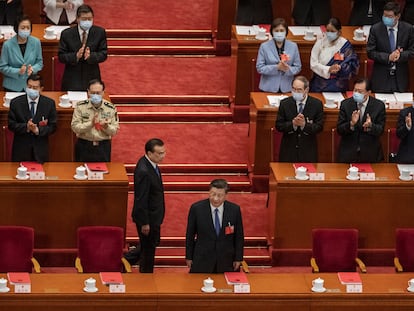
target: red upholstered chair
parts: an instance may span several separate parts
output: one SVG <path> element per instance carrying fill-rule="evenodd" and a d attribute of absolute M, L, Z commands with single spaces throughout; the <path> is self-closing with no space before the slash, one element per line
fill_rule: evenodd
<path fill-rule="evenodd" d="M 40 266 L 37 260 L 33 257 L 34 239 L 34 229 L 29 227 L 19 226 L 0 226 L 0 273 L 13 272 L 27 272 L 31 273 L 33 270 L 38 273 L 40 272 Z"/>
<path fill-rule="evenodd" d="M 65 68 L 65 64 L 61 63 L 58 58 L 58 56 L 53 56 L 52 59 L 52 72 L 53 76 L 52 81 L 52 90 L 55 91 L 60 91 L 61 89 L 62 80 L 63 74 Z"/>
<path fill-rule="evenodd" d="M 370 80 L 372 75 L 373 68 L 374 62 L 372 59 L 366 59 L 364 62 L 364 76 L 368 79 Z"/>
<path fill-rule="evenodd" d="M 4 153 L 4 160 L 10 162 L 11 160 L 12 148 L 14 136 L 14 134 L 13 132 L 9 130 L 7 126 L 3 126 L 2 129 L 2 133 L 5 144 Z"/>
<path fill-rule="evenodd" d="M 260 79 L 261 75 L 257 72 L 256 65 L 256 60 L 254 57 L 251 61 L 251 82 L 252 80 L 251 91 L 254 92 L 258 92 L 260 91 L 259 87 Z"/>
<path fill-rule="evenodd" d="M 387 147 L 388 161 L 390 162 L 394 162 L 398 152 L 400 141 L 396 133 L 396 128 L 389 128 L 387 132 Z"/>
<path fill-rule="evenodd" d="M 106 272 L 124 272 L 122 271 L 131 272 L 131 266 L 125 259 L 123 256 L 124 243 L 124 231 L 121 227 L 103 226 L 78 227 L 77 234 L 78 255 L 74 264 L 79 272 L 91 273 Z"/>
<path fill-rule="evenodd" d="M 277 162 L 279 161 L 280 147 L 283 134 L 284 133 L 279 132 L 276 128 L 271 128 L 271 162 Z"/>
<path fill-rule="evenodd" d="M 312 239 L 313 243 L 311 263 L 313 272 L 349 272 L 356 271 L 356 265 L 360 267 L 361 272 L 366 272 L 366 268 L 362 261 L 357 257 L 358 243 L 358 230 L 354 229 L 312 229 Z"/>
<path fill-rule="evenodd" d="M 331 155 L 331 162 L 334 163 L 337 161 L 338 154 L 339 150 L 340 140 L 341 142 L 341 137 L 338 133 L 335 127 L 331 131 L 331 148 L 332 146 Z"/>
<path fill-rule="evenodd" d="M 396 228 L 396 245 L 394 263 L 397 272 L 414 272 L 414 228 Z"/>

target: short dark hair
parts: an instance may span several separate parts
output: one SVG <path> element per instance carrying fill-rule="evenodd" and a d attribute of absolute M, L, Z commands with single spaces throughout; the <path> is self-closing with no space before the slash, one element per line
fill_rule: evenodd
<path fill-rule="evenodd" d="M 309 87 L 309 80 L 304 76 L 298 75 L 300 76 L 296 76 L 292 82 L 292 85 L 294 81 L 297 80 L 298 80 L 304 83 L 304 89 L 305 89 Z"/>
<path fill-rule="evenodd" d="M 354 87 L 356 83 L 357 84 L 365 83 L 366 85 L 366 89 L 367 91 L 371 90 L 371 87 L 369 79 L 368 79 L 364 77 L 357 77 L 354 81 Z"/>
<path fill-rule="evenodd" d="M 89 90 L 91 85 L 96 84 L 97 84 L 97 83 L 102 85 L 104 91 L 105 89 L 105 85 L 103 81 L 99 79 L 93 79 L 89 81 L 88 86 L 88 90 Z"/>
<path fill-rule="evenodd" d="M 210 184 L 209 189 L 216 188 L 220 189 L 224 189 L 226 194 L 227 192 L 228 194 L 229 188 L 228 182 L 224 179 L 215 179 L 210 182 Z"/>
<path fill-rule="evenodd" d="M 282 26 L 285 28 L 286 34 L 287 36 L 288 30 L 288 25 L 285 19 L 283 18 L 277 18 L 273 20 L 271 27 L 271 31 L 273 31 L 273 29 L 281 25 Z"/>
<path fill-rule="evenodd" d="M 92 13 L 92 16 L 94 16 L 94 13 L 92 8 L 90 8 L 92 7 L 86 4 L 82 4 L 84 5 L 79 6 L 77 10 L 76 16 L 79 17 L 82 15 L 80 14 L 87 13 Z"/>
<path fill-rule="evenodd" d="M 341 23 L 339 19 L 335 17 L 331 17 L 328 22 L 327 25 L 329 25 L 329 24 L 333 26 L 336 30 L 340 31 L 342 27 Z"/>
<path fill-rule="evenodd" d="M 157 146 L 164 146 L 164 142 L 161 139 L 157 138 L 153 138 L 149 140 L 148 140 L 145 145 L 145 153 L 147 154 L 149 152 L 154 152 L 154 147 Z"/>
<path fill-rule="evenodd" d="M 383 10 L 386 11 L 393 11 L 394 13 L 394 15 L 399 15 L 401 12 L 401 8 L 399 4 L 393 1 L 388 1 L 384 6 Z"/>
<path fill-rule="evenodd" d="M 20 15 L 20 17 L 19 15 L 15 21 L 14 26 L 15 27 L 13 27 L 16 34 L 18 33 L 19 26 L 21 22 L 25 21 L 29 21 L 30 25 L 30 29 L 32 29 L 32 23 L 28 15 Z"/>
<path fill-rule="evenodd" d="M 38 74 L 32 74 L 27 78 L 26 82 L 28 82 L 30 80 L 34 81 L 38 81 L 40 82 L 40 86 L 43 87 L 43 78 Z"/>

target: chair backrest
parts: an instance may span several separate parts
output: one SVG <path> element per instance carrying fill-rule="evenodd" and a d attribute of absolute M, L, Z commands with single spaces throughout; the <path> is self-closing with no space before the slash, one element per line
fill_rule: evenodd
<path fill-rule="evenodd" d="M 277 162 L 279 161 L 280 147 L 283 134 L 284 133 L 279 132 L 276 128 L 272 127 L 271 130 L 271 162 Z"/>
<path fill-rule="evenodd" d="M 396 128 L 391 128 L 387 130 L 387 149 L 388 161 L 390 162 L 394 162 L 399 148 L 400 140 L 397 135 L 396 132 Z"/>
<path fill-rule="evenodd" d="M 399 261 L 402 266 L 404 271 L 414 271 L 414 228 L 396 228 L 396 239 L 395 252 L 395 256 L 398 257 Z"/>
<path fill-rule="evenodd" d="M 33 268 L 33 264 L 31 260 L 33 256 L 34 240 L 34 229 L 29 227 L 19 226 L 0 226 L 0 273 L 13 272 L 27 272 L 31 273 Z"/>
<path fill-rule="evenodd" d="M 331 133 L 331 162 L 334 163 L 338 160 L 337 159 L 341 137 L 338 133 L 336 129 L 337 128 L 332 128 Z"/>
<path fill-rule="evenodd" d="M 364 62 L 364 76 L 369 80 L 371 80 L 373 68 L 374 62 L 372 59 L 366 59 Z"/>
<path fill-rule="evenodd" d="M 2 133 L 5 144 L 4 153 L 4 160 L 10 162 L 12 158 L 12 148 L 14 136 L 14 133 L 8 129 L 8 128 L 6 125 L 2 127 Z"/>
<path fill-rule="evenodd" d="M 252 80 L 251 91 L 254 92 L 258 92 L 260 91 L 259 87 L 260 79 L 261 75 L 257 72 L 256 65 L 256 59 L 254 58 L 252 59 L 251 60 L 251 82 Z"/>
<path fill-rule="evenodd" d="M 124 231 L 121 227 L 103 226 L 89 226 L 87 227 L 80 227 L 77 231 L 78 254 L 83 268 L 83 272 L 90 273 L 123 271 L 122 261 L 124 244 Z"/>
<path fill-rule="evenodd" d="M 330 229 L 324 228 L 322 229 L 312 229 L 312 235 L 313 247 L 312 252 L 318 266 L 320 272 L 337 272 L 356 271 L 356 263 L 358 244 L 358 229 Z"/>
<path fill-rule="evenodd" d="M 53 56 L 52 59 L 52 72 L 53 76 L 52 81 L 52 90 L 55 91 L 60 91 L 61 89 L 62 80 L 63 74 L 65 68 L 65 64 L 61 63 L 58 58 L 58 56 Z"/>

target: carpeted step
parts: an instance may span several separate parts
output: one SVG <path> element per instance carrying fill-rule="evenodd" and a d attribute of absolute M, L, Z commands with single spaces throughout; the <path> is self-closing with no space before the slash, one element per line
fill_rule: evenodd
<path fill-rule="evenodd" d="M 203 163 L 188 163 L 184 164 L 180 163 L 171 163 L 167 164 L 160 164 L 159 167 L 162 174 L 223 174 L 248 174 L 248 165 L 245 163 L 209 163 L 211 164 Z M 129 163 L 124 165 L 127 173 L 129 175 L 133 174 L 137 163 Z"/>

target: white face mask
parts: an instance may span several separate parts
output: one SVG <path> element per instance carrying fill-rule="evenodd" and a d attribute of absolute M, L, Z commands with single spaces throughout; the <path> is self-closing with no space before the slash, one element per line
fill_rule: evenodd
<path fill-rule="evenodd" d="M 284 41 L 286 37 L 286 33 L 284 32 L 273 32 L 273 36 L 274 40 L 278 42 L 282 42 Z"/>

